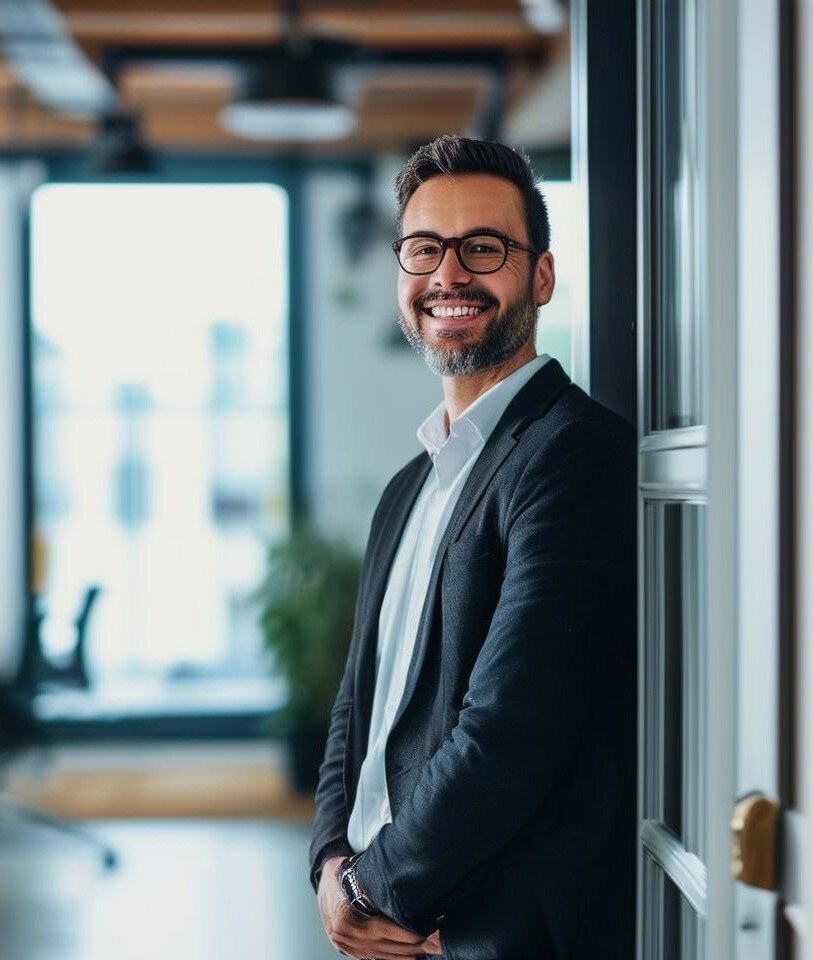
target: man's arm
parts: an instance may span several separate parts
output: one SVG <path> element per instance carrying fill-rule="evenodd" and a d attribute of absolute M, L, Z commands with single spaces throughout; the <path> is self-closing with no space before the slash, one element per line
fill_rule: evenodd
<path fill-rule="evenodd" d="M 341 683 L 332 709 L 324 759 L 320 767 L 316 798 L 316 812 L 311 833 L 310 856 L 310 878 L 314 891 L 318 894 L 320 878 L 325 861 L 334 856 L 348 856 L 354 854 L 347 837 L 348 815 L 346 807 L 344 784 L 344 763 L 353 699 L 353 685 L 361 633 L 360 613 L 370 574 L 370 558 L 373 551 L 383 509 L 396 485 L 412 464 L 408 464 L 389 481 L 374 512 L 362 569 L 354 616 L 353 634 Z"/>
<path fill-rule="evenodd" d="M 491 626 L 472 670 L 457 725 L 425 767 L 411 797 L 392 822 L 384 826 L 356 864 L 358 878 L 373 902 L 402 927 L 426 935 L 437 926 L 438 918 L 473 868 L 496 854 L 536 810 L 575 758 L 588 712 L 611 655 L 612 623 L 603 631 L 598 611 L 614 609 L 611 597 L 629 586 L 631 560 L 626 549 L 634 530 L 635 474 L 634 445 L 620 447 L 597 425 L 581 421 L 562 428 L 544 455 L 527 467 L 512 497 L 507 528 L 505 577 Z"/>
<path fill-rule="evenodd" d="M 324 759 L 320 767 L 318 787 L 316 793 L 316 812 L 311 833 L 310 856 L 310 878 L 314 891 L 318 894 L 320 878 L 325 861 L 332 857 L 350 855 L 354 852 L 350 847 L 347 837 L 348 820 L 344 787 L 344 761 L 353 697 L 353 685 L 359 633 L 358 615 L 363 588 L 363 577 L 355 604 L 354 631 L 339 689 L 332 708 Z"/>
<path fill-rule="evenodd" d="M 319 783 L 316 794 L 316 813 L 312 829 L 310 851 L 310 878 L 314 891 L 318 893 L 320 878 L 325 861 L 331 857 L 349 855 L 353 853 L 347 838 L 347 818 L 343 779 L 344 751 L 352 701 L 348 689 L 352 682 L 352 670 L 351 657 L 349 656 L 339 693 L 333 706 L 325 754 L 320 770 Z"/>

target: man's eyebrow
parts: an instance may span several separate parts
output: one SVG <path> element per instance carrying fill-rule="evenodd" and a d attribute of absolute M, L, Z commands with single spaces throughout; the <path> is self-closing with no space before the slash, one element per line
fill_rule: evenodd
<path fill-rule="evenodd" d="M 505 230 L 501 228 L 493 226 L 477 226 L 466 231 L 467 234 L 471 233 L 486 232 L 490 232 L 502 234 L 506 234 Z"/>
<path fill-rule="evenodd" d="M 406 239 L 417 236 L 429 236 L 438 239 L 443 239 L 442 234 L 426 229 L 418 229 L 405 235 L 402 239 Z"/>
<path fill-rule="evenodd" d="M 479 233 L 494 233 L 502 235 L 507 235 L 505 230 L 501 228 L 493 226 L 476 226 L 466 230 L 460 235 L 464 236 Z M 443 235 L 435 231 L 428 229 L 416 229 L 404 237 L 423 236 L 431 236 L 438 239 L 443 239 Z"/>

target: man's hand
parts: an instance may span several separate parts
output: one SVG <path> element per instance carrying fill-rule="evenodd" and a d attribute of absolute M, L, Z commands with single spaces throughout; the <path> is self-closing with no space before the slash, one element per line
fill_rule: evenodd
<path fill-rule="evenodd" d="M 345 858 L 339 856 L 328 859 L 324 864 L 318 888 L 318 901 L 324 927 L 330 942 L 343 954 L 353 958 L 375 958 L 379 960 L 400 960 L 441 953 L 438 930 L 426 938 L 405 929 L 385 917 L 363 918 L 351 906 L 343 894 L 335 874 L 338 864 Z"/>
<path fill-rule="evenodd" d="M 439 930 L 436 930 L 428 937 L 423 941 L 423 951 L 425 955 L 442 955 L 442 949 L 440 941 L 440 935 Z"/>

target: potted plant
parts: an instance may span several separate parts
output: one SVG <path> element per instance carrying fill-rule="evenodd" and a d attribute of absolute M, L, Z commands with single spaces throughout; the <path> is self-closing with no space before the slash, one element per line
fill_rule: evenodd
<path fill-rule="evenodd" d="M 286 679 L 289 690 L 289 703 L 270 719 L 271 732 L 285 737 L 289 742 L 292 780 L 297 791 L 314 790 L 318 781 L 318 771 L 324 752 L 331 710 L 341 679 L 351 638 L 361 567 L 360 559 L 347 545 L 309 529 L 299 528 L 286 540 L 270 547 L 265 578 L 252 598 L 260 603 L 260 618 L 265 644 L 274 668 Z"/>

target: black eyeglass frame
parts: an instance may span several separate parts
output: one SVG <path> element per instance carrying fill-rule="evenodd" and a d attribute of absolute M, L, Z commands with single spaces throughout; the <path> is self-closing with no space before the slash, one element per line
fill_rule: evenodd
<path fill-rule="evenodd" d="M 429 275 L 439 269 L 449 248 L 453 249 L 460 265 L 466 271 L 477 274 L 488 274 L 496 272 L 504 266 L 511 248 L 522 250 L 538 256 L 542 251 L 519 242 L 499 231 L 486 229 L 472 231 L 460 237 L 453 237 L 443 238 L 439 234 L 427 231 L 418 231 L 400 238 L 391 245 L 398 261 L 400 268 L 410 275 Z M 473 269 L 463 262 L 460 253 L 460 245 L 469 238 L 483 236 L 500 239 L 505 247 L 505 254 L 499 266 L 486 270 Z M 408 270 L 403 264 L 400 258 L 400 251 L 404 242 L 415 237 L 426 237 L 437 241 L 441 244 L 440 258 L 436 266 L 429 270 L 419 271 Z"/>

